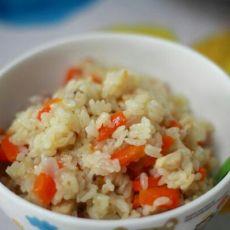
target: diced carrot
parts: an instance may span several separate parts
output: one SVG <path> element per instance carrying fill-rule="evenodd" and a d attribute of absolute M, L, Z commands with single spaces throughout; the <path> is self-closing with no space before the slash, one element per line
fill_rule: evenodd
<path fill-rule="evenodd" d="M 111 115 L 111 120 L 113 124 L 114 124 L 116 128 L 120 126 L 125 125 L 127 121 L 125 115 L 124 116 L 123 112 L 117 112 Z"/>
<path fill-rule="evenodd" d="M 145 155 L 144 148 L 144 146 L 136 146 L 128 145 L 122 148 L 117 150 L 112 154 L 111 159 L 118 159 L 120 163 L 121 166 L 127 166 L 132 162 L 138 161 L 141 158 Z"/>
<path fill-rule="evenodd" d="M 83 73 L 82 69 L 78 67 L 73 67 L 69 69 L 68 70 L 66 74 L 64 82 L 65 84 L 69 81 L 75 78 L 77 78 L 81 77 L 81 76 Z"/>
<path fill-rule="evenodd" d="M 160 177 L 156 178 L 152 176 L 150 177 L 148 177 L 148 188 L 152 188 L 158 186 L 158 182 L 160 179 Z M 137 179 L 132 182 L 132 186 L 134 191 L 137 192 L 141 191 L 142 189 L 139 177 L 138 179 Z"/>
<path fill-rule="evenodd" d="M 5 135 L 2 140 L 1 145 L 1 147 L 7 160 L 9 161 L 7 162 L 11 162 L 15 161 L 19 152 L 19 150 L 18 146 L 14 145 L 11 141 L 10 143 L 10 137 L 9 135 Z"/>
<path fill-rule="evenodd" d="M 102 126 L 99 130 L 99 135 L 97 139 L 98 141 L 102 141 L 106 139 L 111 137 L 113 132 L 120 126 L 125 125 L 126 123 L 126 118 L 123 113 L 124 112 L 117 112 L 111 115 L 111 126 Z"/>
<path fill-rule="evenodd" d="M 101 77 L 93 73 L 91 76 L 93 82 L 100 84 L 102 83 L 102 81 Z"/>
<path fill-rule="evenodd" d="M 128 168 L 127 172 L 131 179 L 135 179 L 137 177 L 143 172 L 148 172 L 149 169 L 155 164 L 156 158 L 155 158 L 148 156 L 143 156 L 139 161 L 130 163 L 128 166 Z"/>
<path fill-rule="evenodd" d="M 57 164 L 59 169 L 63 168 L 63 164 L 61 160 L 57 160 Z"/>
<path fill-rule="evenodd" d="M 50 98 L 52 99 L 48 99 L 44 104 L 42 108 L 38 111 L 37 118 L 40 122 L 41 121 L 41 117 L 43 113 L 48 113 L 51 109 L 51 105 L 57 103 L 58 103 L 62 100 L 59 98 Z"/>
<path fill-rule="evenodd" d="M 132 181 L 132 185 L 133 191 L 138 192 L 143 188 L 141 188 L 140 179 L 135 179 L 137 180 Z"/>
<path fill-rule="evenodd" d="M 171 136 L 165 135 L 163 136 L 162 137 L 162 149 L 161 151 L 163 155 L 167 154 L 168 151 L 174 143 L 174 140 Z"/>
<path fill-rule="evenodd" d="M 156 160 L 156 158 L 148 156 L 144 156 L 144 157 L 140 159 L 140 163 L 142 164 L 145 169 L 149 169 L 149 167 L 151 167 L 155 164 Z"/>
<path fill-rule="evenodd" d="M 103 126 L 99 129 L 99 135 L 97 139 L 97 141 L 102 141 L 107 139 L 111 137 L 113 132 L 114 132 L 116 128 L 115 127 L 111 127 Z"/>
<path fill-rule="evenodd" d="M 154 201 L 158 198 L 163 197 L 167 197 L 169 198 L 171 202 L 168 204 L 161 205 L 160 208 L 168 209 L 172 209 L 177 207 L 180 205 L 181 201 L 181 193 L 179 189 L 170 189 L 166 187 L 168 186 L 163 186 L 159 187 L 156 187 L 150 188 L 146 190 L 141 190 L 139 196 L 139 200 L 141 205 L 152 205 Z"/>
<path fill-rule="evenodd" d="M 135 209 L 137 208 L 140 207 L 139 196 L 138 194 L 137 194 L 135 194 L 132 202 L 134 210 Z"/>
<path fill-rule="evenodd" d="M 1 144 L 0 147 L 0 163 L 8 163 L 9 162 L 3 150 L 2 149 Z"/>
<path fill-rule="evenodd" d="M 200 167 L 198 170 L 198 171 L 201 175 L 201 179 L 199 180 L 204 180 L 206 178 L 207 174 L 207 172 L 205 168 L 204 167 Z"/>
<path fill-rule="evenodd" d="M 148 178 L 148 187 L 151 188 L 159 185 L 158 184 L 158 183 L 161 177 L 157 177 L 157 178 L 152 176 Z"/>
<path fill-rule="evenodd" d="M 169 128 L 170 128 L 174 127 L 181 128 L 181 126 L 179 122 L 177 120 L 173 119 L 166 122 L 166 127 Z"/>
<path fill-rule="evenodd" d="M 36 177 L 35 182 L 33 187 L 33 191 L 43 205 L 47 205 L 46 206 L 50 204 L 57 190 L 56 191 L 56 186 L 55 182 L 52 177 L 44 173 L 41 173 Z"/>

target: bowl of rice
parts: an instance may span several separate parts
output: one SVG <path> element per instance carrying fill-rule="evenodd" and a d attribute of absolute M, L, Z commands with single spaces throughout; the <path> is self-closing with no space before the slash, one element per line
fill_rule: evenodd
<path fill-rule="evenodd" d="M 190 49 L 167 41 L 140 36 L 112 34 L 83 35 L 51 43 L 38 48 L 17 59 L 0 71 L 0 83 L 0 207 L 13 221 L 23 229 L 88 229 L 199 229 L 218 212 L 229 196 L 230 174 L 228 173 L 219 183 L 215 183 L 214 176 L 219 167 L 229 156 L 230 143 L 229 138 L 230 132 L 227 124 L 230 111 L 230 80 L 216 65 Z"/>

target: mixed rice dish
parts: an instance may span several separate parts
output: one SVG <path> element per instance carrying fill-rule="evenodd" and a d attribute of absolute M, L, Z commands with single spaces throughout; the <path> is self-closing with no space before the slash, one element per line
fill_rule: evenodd
<path fill-rule="evenodd" d="M 20 196 L 29 201 L 52 211 L 77 217 L 99 219 L 115 219 L 140 217 L 155 214 L 176 208 L 193 200 L 207 191 L 213 186 L 212 173 L 216 161 L 212 152 L 211 139 L 213 128 L 210 123 L 197 119 L 192 113 L 184 96 L 174 94 L 167 85 L 159 80 L 136 74 L 124 69 L 111 69 L 102 67 L 89 59 L 69 69 L 66 74 L 63 86 L 51 96 L 35 96 L 30 99 L 30 106 L 25 110 L 16 114 L 16 118 L 7 130 L 0 133 L 0 162 L 2 170 L 1 181 L 10 189 Z"/>

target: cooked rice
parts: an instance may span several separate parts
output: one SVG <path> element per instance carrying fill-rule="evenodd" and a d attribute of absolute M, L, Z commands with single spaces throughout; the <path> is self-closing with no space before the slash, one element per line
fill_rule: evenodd
<path fill-rule="evenodd" d="M 148 177 L 146 173 L 141 173 L 140 176 L 140 184 L 142 189 L 145 190 L 148 188 Z"/>
<path fill-rule="evenodd" d="M 186 99 L 172 93 L 166 85 L 160 81 L 152 78 L 138 76 L 125 69 L 113 70 L 103 68 L 89 61 L 77 65 L 83 72 L 81 77 L 71 80 L 63 87 L 53 94 L 53 98 L 60 98 L 61 102 L 52 104 L 50 111 L 42 113 L 40 121 L 37 117 L 44 103 L 44 96 L 36 96 L 31 99 L 32 105 L 25 110 L 17 114 L 15 119 L 7 131 L 10 135 L 10 141 L 15 145 L 19 146 L 19 152 L 15 161 L 7 167 L 8 181 L 12 190 L 15 186 L 20 189 L 19 195 L 32 202 L 59 213 L 97 219 L 112 219 L 145 216 L 164 211 L 161 207 L 169 205 L 172 201 L 168 196 L 159 196 L 152 204 L 133 207 L 132 203 L 135 192 L 132 186 L 133 175 L 130 174 L 129 166 L 122 166 L 119 159 L 112 159 L 112 153 L 128 145 L 135 146 L 144 146 L 144 156 L 156 159 L 154 164 L 134 179 L 140 181 L 141 191 L 149 188 L 148 177 L 151 176 L 159 179 L 158 185 L 174 189 L 179 189 L 181 193 L 181 205 L 190 201 L 204 193 L 212 187 L 211 173 L 214 159 L 210 145 L 207 141 L 212 131 L 212 126 L 207 122 L 198 120 L 191 112 Z M 57 190 L 49 205 L 44 205 L 34 193 L 33 188 L 36 178 L 42 172 L 52 177 L 55 182 Z M 123 112 L 128 122 L 116 128 L 106 140 L 98 141 L 102 127 L 112 127 L 111 115 L 119 111 Z M 174 139 L 173 145 L 168 149 L 167 154 L 163 154 L 162 146 L 164 134 Z M 171 120 L 176 120 L 181 127 L 169 127 L 165 124 Z M 207 170 L 208 176 L 203 179 L 199 170 L 202 166 Z M 100 77 L 101 83 L 93 80 L 93 74 Z M 62 168 L 57 164 L 62 161 Z M 5 176 L 2 180 L 7 184 Z"/>

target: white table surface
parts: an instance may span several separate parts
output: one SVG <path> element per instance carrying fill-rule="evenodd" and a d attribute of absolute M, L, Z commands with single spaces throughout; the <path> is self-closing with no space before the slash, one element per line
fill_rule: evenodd
<path fill-rule="evenodd" d="M 31 28 L 21 28 L 0 24 L 0 66 L 4 65 L 23 52 L 40 44 L 50 40 L 62 37 L 104 28 L 114 24 L 125 24 L 129 23 L 136 24 L 150 24 L 158 26 L 168 27 L 175 32 L 181 42 L 187 45 L 215 31 L 220 30 L 230 25 L 230 16 L 229 9 L 222 5 L 217 5 L 207 4 L 208 1 L 189 0 L 185 1 L 181 0 L 117 0 L 102 0 L 84 9 L 82 12 L 74 14 L 70 17 L 62 22 L 51 26 L 42 26 Z M 225 230 L 229 229 L 230 223 L 230 214 L 223 216 L 218 216 L 211 221 L 206 228 L 206 230 Z M 0 230 L 16 230 L 16 228 L 0 209 Z"/>

